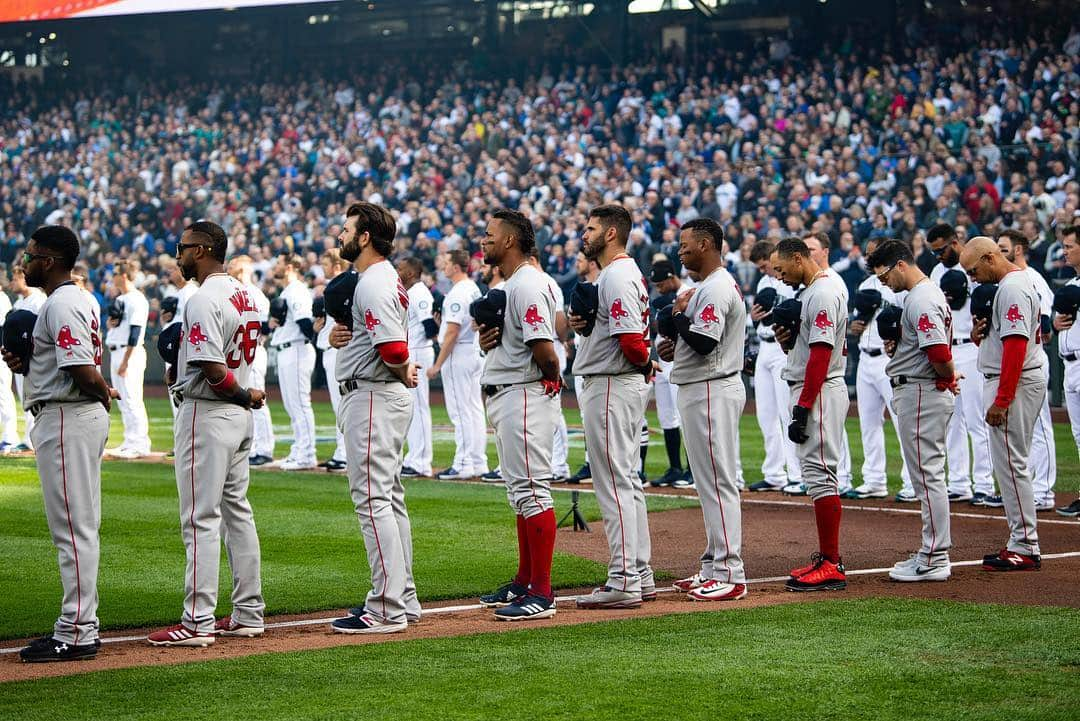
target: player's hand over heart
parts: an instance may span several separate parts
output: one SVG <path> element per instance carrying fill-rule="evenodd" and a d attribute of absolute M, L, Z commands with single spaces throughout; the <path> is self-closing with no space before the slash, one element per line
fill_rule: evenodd
<path fill-rule="evenodd" d="M 482 324 L 479 328 L 480 333 L 479 338 L 479 342 L 481 350 L 486 353 L 498 345 L 501 337 L 501 329 L 497 327 L 489 328 Z"/>
<path fill-rule="evenodd" d="M 567 320 L 571 329 L 578 333 L 585 329 L 587 325 L 587 320 L 582 316 L 569 312 L 567 315 Z"/>
<path fill-rule="evenodd" d="M 1063 331 L 1072 328 L 1075 322 L 1075 316 L 1059 313 L 1054 316 L 1053 324 L 1053 328 L 1058 331 Z"/>
<path fill-rule="evenodd" d="M 691 289 L 687 292 L 680 295 L 674 300 L 672 311 L 674 313 L 685 313 L 690 300 L 696 292 L 697 288 Z"/>
<path fill-rule="evenodd" d="M 884 347 L 884 351 L 888 357 L 892 358 L 896 352 L 897 346 L 897 342 L 890 340 L 883 340 Z"/>
<path fill-rule="evenodd" d="M 353 334 L 351 330 L 346 326 L 341 324 L 335 324 L 331 332 L 329 340 L 331 346 L 338 349 L 342 348 L 348 345 L 352 338 Z"/>
<path fill-rule="evenodd" d="M 13 373 L 23 373 L 24 371 L 22 364 L 21 358 L 13 353 L 4 350 L 2 354 L 2 358 L 4 362 Z"/>
<path fill-rule="evenodd" d="M 987 336 L 988 330 L 988 322 L 984 319 L 973 319 L 973 329 L 971 333 L 971 339 L 977 347 L 980 345 L 982 340 Z"/>
<path fill-rule="evenodd" d="M 659 358 L 666 362 L 670 362 L 674 360 L 675 344 L 676 344 L 675 340 L 664 337 L 661 337 L 657 345 L 657 353 Z"/>

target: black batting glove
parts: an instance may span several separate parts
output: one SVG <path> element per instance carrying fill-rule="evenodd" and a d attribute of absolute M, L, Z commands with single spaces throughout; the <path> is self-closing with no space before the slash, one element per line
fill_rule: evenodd
<path fill-rule="evenodd" d="M 799 405 L 795 405 L 792 411 L 792 420 L 788 429 L 788 436 L 791 441 L 796 444 L 801 444 L 807 441 L 809 437 L 806 431 L 809 418 L 809 409 Z"/>

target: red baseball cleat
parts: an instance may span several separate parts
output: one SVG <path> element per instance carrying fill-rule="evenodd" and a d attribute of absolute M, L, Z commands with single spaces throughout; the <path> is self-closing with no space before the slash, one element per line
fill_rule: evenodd
<path fill-rule="evenodd" d="M 985 556 L 983 560 L 983 569 L 993 571 L 1022 571 L 1039 570 L 1041 566 L 1041 556 L 1029 556 L 1005 549 L 998 553 Z"/>
<path fill-rule="evenodd" d="M 807 591 L 817 591 L 842 590 L 846 588 L 846 576 L 842 562 L 834 563 L 819 556 L 811 570 L 797 577 L 793 577 L 787 581 L 786 586 L 787 590 L 800 592 Z"/>

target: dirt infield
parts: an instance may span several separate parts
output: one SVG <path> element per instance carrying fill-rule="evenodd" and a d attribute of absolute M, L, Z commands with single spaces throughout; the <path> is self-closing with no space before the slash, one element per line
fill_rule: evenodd
<path fill-rule="evenodd" d="M 429 604 L 424 619 L 405 633 L 371 638 L 332 634 L 324 621 L 338 615 L 332 612 L 269 618 L 267 624 L 280 624 L 258 639 L 225 638 L 205 649 L 151 647 L 140 639 L 148 629 L 108 633 L 97 660 L 62 664 L 22 664 L 15 653 L 0 653 L 0 683 L 150 665 L 169 665 L 262 654 L 424 638 L 446 637 L 691 612 L 740 609 L 788 603 L 807 603 L 827 598 L 896 597 L 1018 604 L 1080 607 L 1080 597 L 1075 592 L 1075 579 L 1080 569 L 1080 555 L 1046 559 L 1041 572 L 1000 575 L 983 571 L 976 565 L 956 566 L 949 582 L 905 585 L 889 582 L 883 570 L 916 549 L 920 521 L 916 508 L 879 502 L 846 502 L 841 539 L 850 576 L 847 592 L 824 594 L 794 594 L 783 591 L 782 580 L 792 566 L 801 564 L 817 542 L 813 514 L 807 499 L 784 499 L 772 494 L 744 495 L 744 553 L 748 575 L 755 582 L 747 599 L 731 604 L 694 603 L 675 593 L 663 593 L 658 601 L 630 611 L 578 611 L 569 600 L 562 602 L 556 618 L 525 624 L 495 622 L 490 611 L 474 608 L 475 598 Z M 650 517 L 655 568 L 680 577 L 695 572 L 705 532 L 699 508 L 654 513 Z M 953 516 L 953 562 L 975 561 L 1004 545 L 1007 533 L 1001 511 L 969 511 L 965 507 Z M 1044 555 L 1080 552 L 1080 523 L 1044 514 L 1039 530 Z M 560 530 L 557 549 L 604 563 L 607 559 L 607 549 L 600 522 L 594 524 L 592 534 Z M 21 641 L 5 641 L 0 646 L 8 649 L 22 645 Z"/>

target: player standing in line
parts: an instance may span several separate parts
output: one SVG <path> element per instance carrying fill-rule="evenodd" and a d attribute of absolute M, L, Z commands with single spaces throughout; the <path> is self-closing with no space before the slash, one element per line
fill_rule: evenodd
<path fill-rule="evenodd" d="M 554 327 L 555 332 L 554 343 L 555 352 L 559 363 L 559 373 L 560 383 L 567 366 L 567 358 L 566 345 L 569 327 L 564 307 L 563 292 L 557 281 L 543 270 L 540 263 L 539 249 L 534 245 L 528 257 L 529 263 L 541 273 L 547 285 L 547 291 L 555 304 Z M 568 463 L 568 431 L 559 396 L 559 412 L 556 419 L 551 466 L 553 483 L 564 482 L 570 475 Z"/>
<path fill-rule="evenodd" d="M 418 381 L 415 388 L 410 389 L 414 404 L 413 414 L 407 437 L 407 450 L 401 475 L 405 477 L 431 477 L 433 472 L 432 463 L 433 453 L 432 424 L 430 407 L 429 380 L 426 370 L 434 363 L 433 339 L 438 335 L 438 326 L 433 318 L 434 300 L 430 291 L 421 279 L 424 268 L 421 260 L 416 257 L 408 257 L 399 262 L 397 268 L 399 276 L 409 296 L 408 315 L 409 355 L 418 368 Z"/>
<path fill-rule="evenodd" d="M 678 404 L 678 387 L 669 381 L 673 363 L 661 358 L 653 385 L 658 420 L 663 432 L 669 467 L 660 478 L 650 482 L 650 486 L 659 487 L 664 486 L 687 487 L 694 485 L 688 469 L 682 469 L 681 421 Z M 668 260 L 660 260 L 653 263 L 650 273 L 650 280 L 659 295 L 651 303 L 654 320 L 660 310 L 692 290 L 692 285 L 682 282 L 675 272 L 674 265 Z"/>
<path fill-rule="evenodd" d="M 574 266 L 578 276 L 577 284 L 597 284 L 600 268 L 596 260 L 588 257 L 584 252 L 578 252 Z M 585 480 L 591 480 L 591 470 L 587 442 L 585 448 L 583 465 L 571 476 L 566 481 L 572 484 L 579 484 Z M 571 369 L 574 376 L 574 382 L 575 396 L 579 393 L 585 380 L 577 371 L 576 356 L 580 349 L 584 336 L 579 333 L 575 333 L 573 340 L 575 351 L 575 359 Z"/>
<path fill-rule="evenodd" d="M 284 406 L 289 416 L 294 438 L 290 452 L 279 468 L 286 471 L 314 470 L 317 466 L 314 416 L 311 402 L 311 379 L 317 354 L 312 344 L 315 339 L 314 321 L 312 312 L 313 298 L 310 288 L 302 280 L 303 262 L 299 257 L 287 258 L 281 257 L 275 269 L 275 279 L 284 285 L 281 295 L 286 301 L 286 319 L 274 329 L 270 343 L 277 351 L 277 373 Z M 271 320 L 272 327 L 278 321 Z"/>
<path fill-rule="evenodd" d="M 801 306 L 800 326 L 797 335 L 779 326 L 774 327 L 779 342 L 790 349 L 783 376 L 790 386 L 792 409 L 789 438 L 797 444 L 803 480 L 813 501 L 819 540 L 819 552 L 813 554 L 811 564 L 792 571 L 785 587 L 793 591 L 839 590 L 846 588 L 846 578 L 839 550 L 839 531 L 842 511 L 839 494 L 838 466 L 841 460 L 844 423 L 849 405 L 845 380 L 847 311 L 846 292 L 841 285 L 813 260 L 807 244 L 799 238 L 787 238 L 778 244 L 771 260 L 781 280 L 793 288 L 805 287 L 800 296 Z"/>
<path fill-rule="evenodd" d="M 889 575 L 893 580 L 905 582 L 944 581 L 951 575 L 948 552 L 951 545 L 949 504 L 945 466 L 946 435 L 958 388 L 951 356 L 951 312 L 943 291 L 919 269 L 910 248 L 898 240 L 885 240 L 868 253 L 867 264 L 877 281 L 896 294 L 906 293 L 901 321 L 900 341 L 886 349 L 891 357 L 886 370 L 895 390 L 891 400 L 895 408 L 906 466 L 912 469 L 912 485 L 921 504 L 922 538 L 920 550 L 908 559 L 895 564 Z"/>
<path fill-rule="evenodd" d="M 743 367 L 745 347 L 746 309 L 738 284 L 725 268 L 722 250 L 724 238 L 720 224 L 704 217 L 683 224 L 680 235 L 679 258 L 686 268 L 702 278 L 700 285 L 675 299 L 672 318 L 679 338 L 663 340 L 658 349 L 660 356 L 674 361 L 670 380 L 679 386 L 678 403 L 685 426 L 690 465 L 697 470 L 697 487 L 705 523 L 707 541 L 700 573 L 674 583 L 677 589 L 688 592 L 690 599 L 701 601 L 729 601 L 744 598 L 748 590 L 741 552 L 742 532 L 740 498 L 735 458 L 738 450 L 739 421 L 747 398 L 740 374 Z"/>
<path fill-rule="evenodd" d="M 985 381 L 982 397 L 989 429 L 989 443 L 995 475 L 1001 479 L 1000 489 L 1011 536 L 1007 546 L 998 553 L 983 557 L 983 569 L 1005 571 L 1038 569 L 1041 564 L 1034 497 L 1029 467 L 1029 455 L 1034 427 L 1047 390 L 1042 365 L 1039 295 L 1030 277 L 1004 258 L 998 245 L 990 238 L 979 236 L 967 241 L 960 258 L 963 268 L 977 283 L 997 283 L 989 324 L 984 320 L 976 320 L 973 331 L 979 347 L 978 364 Z"/>
<path fill-rule="evenodd" d="M 759 241 L 751 249 L 751 260 L 757 267 L 761 275 L 755 294 L 755 302 L 751 309 L 750 318 L 755 324 L 760 344 L 754 372 L 754 393 L 756 417 L 763 437 L 765 456 L 762 465 L 763 480 L 749 486 L 751 492 L 781 491 L 788 486 L 801 486 L 802 480 L 795 444 L 787 437 L 786 429 L 790 422 L 790 392 L 781 375 L 787 361 L 786 355 L 775 338 L 775 333 L 766 320 L 771 312 L 772 305 L 795 296 L 795 290 L 779 280 L 770 260 L 776 246 L 768 241 Z M 757 303 L 767 289 L 772 289 L 775 302 L 767 308 Z"/>
<path fill-rule="evenodd" d="M 390 212 L 381 206 L 363 202 L 350 205 L 339 240 L 342 259 L 353 263 L 359 277 L 352 301 L 352 329 L 337 323 L 331 333 L 331 344 L 339 349 L 337 375 L 343 395 L 339 422 L 345 434 L 350 491 L 362 532 L 373 583 L 361 612 L 333 621 L 332 631 L 349 634 L 378 634 L 405 631 L 409 621 L 419 621 L 421 611 L 412 574 L 412 537 L 401 478 L 402 450 L 413 412 L 413 401 L 408 389 L 417 386 L 417 367 L 410 361 L 408 349 L 408 294 L 388 257 L 393 251 L 396 223 Z"/>
<path fill-rule="evenodd" d="M 174 424 L 175 472 L 178 492 L 181 531 L 187 553 L 184 609 L 180 623 L 150 634 L 147 641 L 154 646 L 209 646 L 219 636 L 256 637 L 264 632 L 260 545 L 247 493 L 249 482 L 249 454 L 253 431 L 251 409 L 262 405 L 265 393 L 247 387 L 261 331 L 260 311 L 246 286 L 226 273 L 227 236 L 221 227 L 207 220 L 188 225 L 177 247 L 177 261 L 185 277 L 199 281 L 199 289 L 186 303 L 178 354 L 176 382 L 169 388 L 180 406 Z M 233 579 L 231 615 L 215 621 L 222 539 L 224 540 Z"/>
<path fill-rule="evenodd" d="M 150 454 L 149 422 L 143 399 L 143 389 L 146 360 L 144 341 L 149 312 L 149 305 L 145 295 L 134 286 L 137 269 L 130 261 L 118 261 L 114 266 L 112 280 L 117 293 L 113 306 L 121 311 L 118 318 L 110 312 L 106 342 L 110 352 L 110 364 L 112 384 L 120 394 L 118 402 L 122 415 L 124 437 L 120 447 L 106 451 L 107 455 L 128 459 L 144 457 Z"/>
<path fill-rule="evenodd" d="M 847 492 L 843 497 L 852 499 L 884 498 L 888 497 L 884 427 L 884 410 L 888 411 L 901 446 L 905 437 L 900 434 L 897 416 L 892 404 L 893 391 L 886 367 L 889 359 L 884 350 L 884 344 L 877 330 L 876 318 L 885 303 L 900 307 L 904 305 L 904 292 L 895 292 L 872 272 L 858 287 L 858 293 L 870 292 L 879 294 L 882 305 L 867 320 L 855 320 L 849 324 L 849 333 L 859 338 L 860 357 L 856 375 L 857 406 L 864 457 L 862 468 L 862 485 Z M 911 485 L 907 462 L 901 450 L 901 476 L 905 488 Z M 878 239 L 870 239 L 865 248 L 867 259 L 879 245 Z"/>
<path fill-rule="evenodd" d="M 479 381 L 481 361 L 469 312 L 470 304 L 481 296 L 480 290 L 467 274 L 470 259 L 467 251 L 459 249 L 446 254 L 445 272 L 454 285 L 444 299 L 438 339 L 439 353 L 434 363 L 426 371 L 427 379 L 432 380 L 441 373 L 446 407 L 455 431 L 455 454 L 451 467 L 437 474 L 436 479 L 447 480 L 473 478 L 489 472 L 486 454 L 486 425 Z"/>
<path fill-rule="evenodd" d="M 1006 260 L 1012 262 L 1028 276 L 1036 288 L 1040 303 L 1040 328 L 1043 346 L 1043 370 L 1048 390 L 1035 424 L 1030 453 L 1030 469 L 1037 512 L 1054 510 L 1055 497 L 1053 489 L 1057 472 L 1056 449 L 1049 403 L 1050 363 L 1046 348 L 1051 339 L 1051 321 L 1053 302 L 1053 294 L 1047 282 L 1039 272 L 1028 265 L 1029 240 L 1017 230 L 1004 230 L 996 240 Z"/>
<path fill-rule="evenodd" d="M 252 409 L 253 427 L 253 434 L 248 465 L 259 466 L 273 462 L 275 439 L 266 390 L 266 383 L 268 356 L 264 342 L 269 329 L 268 325 L 270 306 L 270 301 L 254 281 L 253 262 L 249 255 L 240 255 L 232 258 L 227 266 L 229 275 L 241 283 L 256 305 L 261 323 L 260 336 L 255 351 L 255 358 L 250 368 L 248 387 L 265 393 L 263 403 L 257 408 Z M 194 281 L 190 281 L 181 290 L 182 295 L 189 287 L 197 290 L 198 286 Z"/>
<path fill-rule="evenodd" d="M 480 598 L 482 605 L 495 608 L 496 619 L 512 621 L 548 618 L 557 614 L 551 583 L 551 570 L 557 523 L 550 490 L 554 436 L 561 411 L 560 394 L 562 385 L 559 360 L 554 347 L 557 338 L 555 320 L 559 307 L 547 276 L 530 259 L 536 246 L 532 224 L 522 213 L 503 209 L 493 212 L 482 243 L 485 263 L 499 266 L 505 281 L 505 312 L 502 328 L 481 325 L 478 330 L 486 359 L 481 380 L 487 400 L 487 413 L 494 430 L 501 474 L 506 484 L 508 499 L 516 515 L 519 561 L 518 570 L 511 582 Z"/>
<path fill-rule="evenodd" d="M 170 283 L 178 289 L 176 293 L 166 297 L 162 300 L 161 313 L 161 326 L 163 331 L 173 325 L 182 323 L 184 310 L 187 300 L 199 289 L 196 281 L 185 281 L 183 275 L 174 259 L 170 259 L 162 263 L 162 269 L 168 276 Z M 171 401 L 169 407 L 173 418 L 175 419 L 177 408 Z M 167 455 L 173 458 L 173 452 L 169 451 Z M 167 377 L 170 369 L 166 368 Z"/>
<path fill-rule="evenodd" d="M 604 522 L 610 555 L 606 585 L 576 599 L 579 608 L 633 608 L 656 597 L 646 503 L 639 473 L 639 438 L 649 386 L 654 370 L 648 345 L 649 320 L 647 283 L 633 259 L 625 252 L 632 221 L 629 212 L 620 205 L 608 204 L 591 209 L 582 237 L 582 251 L 602 268 L 598 279 L 599 303 L 593 331 L 583 339 L 575 363 L 575 372 L 584 378 L 578 395 L 588 447 L 592 448 L 595 464 L 592 468 L 593 485 Z M 572 313 L 568 319 L 575 332 L 585 328 L 586 320 Z"/>
<path fill-rule="evenodd" d="M 24 310 L 39 315 L 46 298 L 44 292 L 39 288 L 31 287 L 26 283 L 24 269 L 16 264 L 12 269 L 10 288 L 11 292 L 15 294 L 16 298 L 12 308 L 13 311 Z M 11 450 L 18 452 L 32 451 L 32 442 L 29 437 L 33 426 L 33 416 L 24 409 L 25 414 L 24 435 L 22 441 Z M 14 374 L 16 393 L 21 403 L 25 377 L 21 374 Z M 0 320 L 4 316 L 0 312 Z M 1 363 L 0 368 L 4 367 Z"/>
<path fill-rule="evenodd" d="M 63 593 L 62 609 L 52 634 L 33 641 L 19 652 L 23 662 L 67 661 L 93 658 L 99 649 L 98 592 L 101 463 L 109 428 L 109 409 L 116 394 L 106 383 L 100 372 L 102 347 L 95 302 L 74 284 L 71 273 L 80 251 L 77 235 L 66 227 L 56 225 L 39 227 L 31 236 L 21 260 L 28 285 L 42 289 L 47 297 L 33 329 L 33 343 L 25 357 L 5 348 L 2 360 L 12 372 L 25 374 L 24 402 L 35 419 L 33 441 L 48 525 L 58 557 Z"/>
<path fill-rule="evenodd" d="M 344 438 L 339 421 L 340 395 L 335 373 L 338 350 L 330 345 L 329 338 L 333 325 L 329 322 L 324 312 L 322 316 L 315 319 L 314 324 L 317 334 L 316 345 L 322 352 L 322 363 L 335 419 L 336 445 L 330 459 L 318 465 L 330 472 L 345 472 L 347 466 Z M 332 248 L 324 252 L 320 259 L 326 281 L 328 282 L 341 273 L 350 270 L 351 264 L 343 260 L 338 249 Z"/>
<path fill-rule="evenodd" d="M 977 506 L 1002 507 L 1001 497 L 995 495 L 988 431 L 982 397 L 985 382 L 979 370 L 978 357 L 979 351 L 972 339 L 972 320 L 969 298 L 962 308 L 953 308 L 953 358 L 960 381 L 960 392 L 948 432 L 947 451 L 950 502 L 968 501 Z M 964 247 L 952 225 L 942 223 L 934 226 L 927 232 L 927 245 L 940 262 L 930 272 L 931 280 L 940 285 L 942 277 L 951 269 L 960 270 L 960 254 Z M 969 290 L 974 288 L 974 282 L 969 281 Z"/>
<path fill-rule="evenodd" d="M 1058 332 L 1058 351 L 1062 358 L 1065 367 L 1064 380 L 1064 395 L 1076 447 L 1080 452 L 1080 324 L 1076 324 L 1077 316 L 1077 307 L 1070 304 L 1069 308 L 1070 312 L 1057 312 L 1053 319 L 1053 328 Z M 1080 226 L 1065 226 L 1061 231 L 1062 245 L 1065 262 L 1077 273 L 1059 293 L 1080 296 Z M 1058 508 L 1056 512 L 1065 517 L 1080 517 L 1080 498 L 1067 506 Z"/>
<path fill-rule="evenodd" d="M 15 452 L 19 444 L 15 398 L 12 389 L 12 372 L 5 366 L 0 366 L 0 452 L 5 454 Z M 0 286 L 0 327 L 13 308 L 10 300 L 4 289 Z M 0 281 L 4 280 L 0 274 Z"/>

